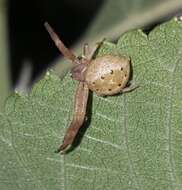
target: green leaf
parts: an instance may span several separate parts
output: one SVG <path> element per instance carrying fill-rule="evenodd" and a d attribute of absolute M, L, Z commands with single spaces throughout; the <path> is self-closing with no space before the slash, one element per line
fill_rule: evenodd
<path fill-rule="evenodd" d="M 72 107 L 75 88 L 77 82 L 73 81 L 67 76 L 61 81 L 58 77 L 52 73 L 47 73 L 44 79 L 37 83 L 28 96 L 24 96 L 15 94 L 8 98 L 6 105 L 5 113 L 0 115 L 0 185 L 1 189 L 6 190 L 16 189 L 21 190 L 28 189 L 46 190 L 44 189 L 55 190 L 72 190 L 96 189 L 100 190 L 121 189 L 125 190 L 128 189 L 137 190 L 147 189 L 151 190 L 182 189 L 182 161 L 181 157 L 182 151 L 182 130 L 181 126 L 182 120 L 181 114 L 182 100 L 182 22 L 176 20 L 172 20 L 156 28 L 147 36 L 140 30 L 134 30 L 125 34 L 121 37 L 116 45 L 108 42 L 105 42 L 98 52 L 98 56 L 108 53 L 121 53 L 126 54 L 131 57 L 133 69 L 133 79 L 141 87 L 129 93 L 111 97 L 104 98 L 93 95 L 91 122 L 82 139 L 80 145 L 66 155 L 55 154 L 54 151 L 61 141 L 63 137 L 72 115 Z"/>

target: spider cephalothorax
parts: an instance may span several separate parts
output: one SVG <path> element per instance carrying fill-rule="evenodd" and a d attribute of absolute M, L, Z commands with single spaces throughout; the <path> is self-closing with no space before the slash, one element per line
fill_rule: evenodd
<path fill-rule="evenodd" d="M 130 59 L 126 56 L 106 55 L 93 59 L 89 52 L 89 49 L 87 44 L 84 45 L 83 50 L 83 56 L 77 58 L 63 43 L 56 34 L 48 23 L 45 23 L 45 26 L 55 44 L 64 56 L 66 58 L 73 62 L 74 66 L 71 70 L 71 75 L 73 79 L 79 81 L 75 96 L 74 108 L 74 112 L 73 118 L 66 132 L 62 145 L 58 148 L 57 152 L 64 151 L 68 146 L 72 144 L 75 137 L 83 123 L 85 118 L 87 104 L 89 91 L 90 90 L 94 92 L 98 95 L 101 96 L 114 95 L 123 92 L 127 92 L 133 90 L 138 86 L 132 84 L 126 88 L 126 86 L 129 80 L 130 72 Z"/>

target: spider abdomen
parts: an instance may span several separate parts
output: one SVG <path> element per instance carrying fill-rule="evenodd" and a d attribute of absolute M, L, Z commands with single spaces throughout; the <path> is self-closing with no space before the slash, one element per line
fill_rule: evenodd
<path fill-rule="evenodd" d="M 104 55 L 104 56 L 96 58 L 97 59 L 92 60 L 88 66 L 88 67 L 85 74 L 85 80 L 87 83 L 90 90 L 101 96 L 110 95 L 114 95 L 120 92 L 126 85 L 129 79 L 130 69 L 130 60 L 128 57 L 124 56 L 108 55 Z"/>

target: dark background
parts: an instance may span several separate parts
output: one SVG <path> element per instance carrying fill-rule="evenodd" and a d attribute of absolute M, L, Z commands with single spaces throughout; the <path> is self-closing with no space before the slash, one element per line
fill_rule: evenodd
<path fill-rule="evenodd" d="M 45 21 L 48 21 L 59 35 L 64 42 L 68 47 L 77 41 L 78 38 L 82 35 L 89 24 L 96 14 L 99 9 L 105 0 L 56 0 L 52 1 L 48 0 L 34 0 L 30 1 L 22 0 L 16 1 L 10 0 L 8 4 L 8 26 L 9 32 L 10 54 L 10 68 L 12 80 L 12 86 L 15 86 L 22 68 L 23 61 L 28 58 L 32 62 L 33 66 L 32 81 L 59 55 L 59 51 L 55 48 L 52 48 L 54 45 L 51 40 L 43 25 Z"/>
<path fill-rule="evenodd" d="M 30 1 L 22 0 L 17 1 L 9 0 L 8 3 L 8 26 L 9 36 L 10 58 L 10 68 L 12 83 L 12 87 L 14 87 L 18 81 L 24 60 L 28 59 L 31 61 L 33 70 L 32 71 L 32 75 L 30 85 L 42 71 L 46 69 L 55 58 L 60 54 L 50 38 L 43 25 L 45 21 L 48 21 L 52 26 L 66 45 L 69 46 L 74 44 L 84 32 L 96 15 L 100 9 L 103 5 L 105 0 L 56 0 L 52 1 L 48 0 L 34 0 Z M 147 33 L 152 29 L 158 24 L 178 14 L 182 11 L 178 11 L 167 16 L 145 27 L 144 30 Z"/>

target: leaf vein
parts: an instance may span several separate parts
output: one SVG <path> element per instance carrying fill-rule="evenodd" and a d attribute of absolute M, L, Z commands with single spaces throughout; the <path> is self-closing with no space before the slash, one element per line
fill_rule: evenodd
<path fill-rule="evenodd" d="M 123 96 L 124 112 L 123 116 L 124 118 L 124 131 L 125 135 L 123 136 L 125 137 L 126 149 L 128 157 L 129 163 L 129 168 L 130 172 L 129 173 L 131 180 L 135 183 L 135 187 L 136 187 L 141 190 L 142 189 L 141 186 L 138 181 L 135 169 L 134 170 L 134 166 L 131 154 L 130 153 L 129 143 L 128 138 L 127 120 L 127 110 L 125 96 Z"/>
<path fill-rule="evenodd" d="M 175 82 L 174 77 L 175 79 L 175 73 L 177 66 L 177 64 L 179 60 L 177 59 L 175 63 L 175 66 L 172 73 L 170 89 L 169 90 L 169 95 L 167 107 L 166 111 L 167 111 L 166 128 L 167 142 L 167 147 L 168 157 L 170 169 L 171 173 L 170 171 L 172 185 L 171 189 L 175 189 L 174 186 L 175 186 L 174 182 L 176 182 L 178 185 L 177 181 L 178 182 L 177 178 L 176 173 L 175 165 L 173 152 L 172 149 L 173 149 L 172 144 L 172 130 L 171 126 L 172 118 L 173 100 L 175 86 Z"/>

